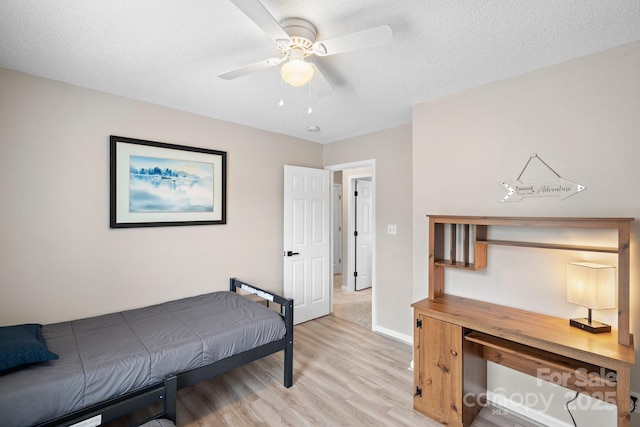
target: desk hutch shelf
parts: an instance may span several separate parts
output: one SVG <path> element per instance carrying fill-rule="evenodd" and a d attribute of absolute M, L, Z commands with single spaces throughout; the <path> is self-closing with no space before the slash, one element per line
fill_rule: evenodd
<path fill-rule="evenodd" d="M 635 354 L 629 320 L 630 225 L 633 218 L 566 218 L 453 216 L 429 215 L 429 297 L 413 304 L 416 321 L 414 332 L 415 387 L 414 408 L 441 423 L 454 426 L 469 426 L 486 402 L 482 400 L 486 390 L 486 360 L 535 376 L 541 367 L 567 378 L 565 387 L 617 405 L 618 426 L 630 427 L 630 369 L 635 363 Z M 444 272 L 447 267 L 476 271 L 487 267 L 488 249 L 491 245 L 616 254 L 618 259 L 618 327 L 610 333 L 594 334 L 571 327 L 566 319 L 446 294 Z M 579 229 L 612 229 L 617 231 L 616 245 L 600 246 L 496 240 L 488 239 L 488 229 L 495 226 L 512 227 L 537 227 Z M 588 381 L 580 373 L 587 371 Z"/>

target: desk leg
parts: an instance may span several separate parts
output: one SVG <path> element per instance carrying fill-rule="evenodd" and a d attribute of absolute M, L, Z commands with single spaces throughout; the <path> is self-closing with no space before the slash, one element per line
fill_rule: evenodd
<path fill-rule="evenodd" d="M 631 415 L 630 412 L 631 408 L 630 401 L 630 366 L 626 364 L 618 367 L 617 372 L 616 402 L 617 406 L 618 427 L 631 427 L 630 419 Z"/>

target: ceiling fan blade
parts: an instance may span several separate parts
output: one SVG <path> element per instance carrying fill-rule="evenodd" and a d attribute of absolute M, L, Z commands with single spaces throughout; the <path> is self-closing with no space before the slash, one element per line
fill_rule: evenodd
<path fill-rule="evenodd" d="M 251 73 L 255 72 L 275 66 L 283 62 L 287 58 L 285 57 L 281 58 L 272 58 L 264 60 L 251 64 L 232 70 L 219 74 L 218 77 L 227 80 L 231 80 L 245 75 Z"/>
<path fill-rule="evenodd" d="M 281 26 L 279 22 L 274 18 L 262 4 L 259 0 L 231 0 L 234 4 L 254 22 L 261 29 L 278 44 L 286 43 L 290 42 L 290 37 Z"/>
<path fill-rule="evenodd" d="M 380 26 L 360 31 L 314 43 L 312 50 L 316 55 L 323 56 L 333 55 L 360 49 L 378 46 L 390 43 L 393 39 L 392 31 L 389 25 Z"/>
<path fill-rule="evenodd" d="M 309 61 L 309 63 L 313 66 L 314 70 L 314 74 L 313 78 L 310 83 L 310 89 L 319 97 L 328 96 L 334 89 L 333 87 L 315 64 Z"/>

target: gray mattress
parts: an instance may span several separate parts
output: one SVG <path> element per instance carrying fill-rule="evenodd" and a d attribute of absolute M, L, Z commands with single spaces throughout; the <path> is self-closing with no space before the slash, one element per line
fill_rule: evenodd
<path fill-rule="evenodd" d="M 165 377 L 197 368 L 284 337 L 286 331 L 284 322 L 277 312 L 232 292 L 224 291 L 188 298 L 139 309 L 68 322 L 44 325 L 43 332 L 50 350 L 60 356 L 58 360 L 37 364 L 0 376 L 0 423 L 4 426 L 27 426 L 39 423 L 128 392 L 162 381 Z"/>

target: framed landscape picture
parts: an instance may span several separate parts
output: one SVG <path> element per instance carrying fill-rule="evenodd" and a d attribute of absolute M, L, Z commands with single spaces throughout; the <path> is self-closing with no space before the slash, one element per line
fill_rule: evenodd
<path fill-rule="evenodd" d="M 208 149 L 134 139 L 116 136 L 110 136 L 110 228 L 222 224 L 226 224 L 226 152 Z"/>

